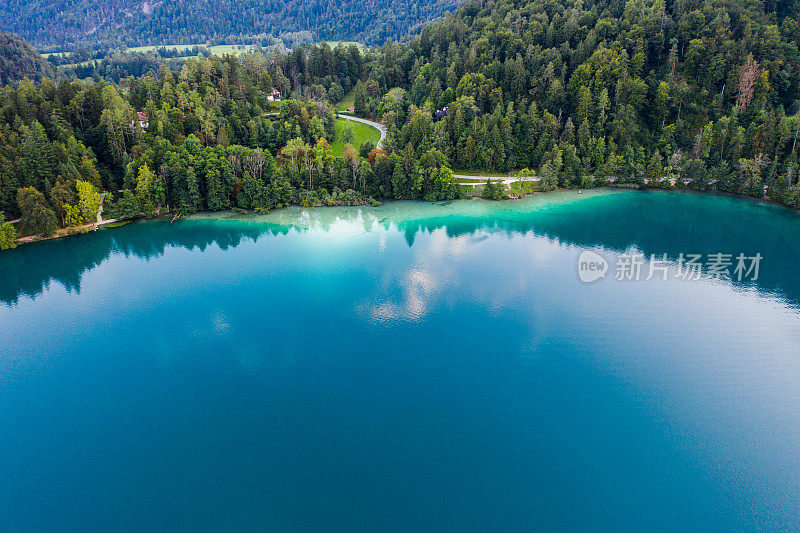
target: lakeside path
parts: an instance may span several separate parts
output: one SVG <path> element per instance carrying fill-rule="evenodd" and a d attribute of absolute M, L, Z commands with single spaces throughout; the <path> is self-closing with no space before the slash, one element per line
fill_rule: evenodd
<path fill-rule="evenodd" d="M 113 223 L 118 222 L 118 219 L 109 219 L 103 220 L 102 216 L 104 205 L 104 200 L 107 193 L 103 193 L 99 196 L 101 196 L 101 204 L 100 204 L 97 216 L 96 226 L 99 226 Z"/>
<path fill-rule="evenodd" d="M 71 230 L 80 233 L 85 233 L 89 231 L 95 231 L 102 226 L 115 223 L 119 221 L 118 219 L 103 219 L 102 216 L 104 199 L 107 193 L 100 193 L 101 203 L 99 207 L 96 221 L 84 224 L 80 226 L 65 228 L 58 228 L 51 236 L 43 237 L 36 235 L 21 237 L 15 241 L 20 244 L 30 243 L 35 241 L 50 240 L 60 238 L 68 235 Z M 21 218 L 10 222 L 19 222 Z"/>
<path fill-rule="evenodd" d="M 508 186 L 515 182 L 526 181 L 537 182 L 541 180 L 541 177 L 536 177 L 536 176 L 521 178 L 510 176 L 496 176 L 466 175 L 454 174 L 454 177 L 459 180 L 459 184 L 474 187 L 478 185 L 484 185 L 486 181 L 490 179 L 494 182 L 495 181 L 501 182 L 503 185 Z"/>
<path fill-rule="evenodd" d="M 376 146 L 377 149 L 383 149 L 383 140 L 385 139 L 388 129 L 385 125 L 365 119 L 341 114 L 337 114 L 336 117 L 344 119 L 362 123 L 373 127 L 379 130 L 380 134 L 380 138 Z"/>

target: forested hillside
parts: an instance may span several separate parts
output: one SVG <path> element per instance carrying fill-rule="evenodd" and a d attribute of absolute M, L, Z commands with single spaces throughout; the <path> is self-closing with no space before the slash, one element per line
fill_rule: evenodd
<path fill-rule="evenodd" d="M 4 85 L 18 81 L 26 77 L 32 80 L 40 80 L 46 76 L 51 76 L 55 73 L 49 63 L 43 59 L 39 53 L 17 35 L 6 32 L 0 32 L 0 84 Z"/>
<path fill-rule="evenodd" d="M 725 1 L 523 1 L 467 2 L 445 20 L 429 26 L 407 46 L 384 46 L 381 70 L 357 86 L 356 112 L 376 116 L 396 125 L 388 143 L 399 149 L 410 145 L 418 154 L 434 146 L 456 167 L 508 170 L 526 167 L 539 170 L 549 187 L 596 183 L 600 180 L 709 188 L 760 195 L 767 186 L 771 197 L 797 203 L 797 144 L 800 104 L 800 72 L 798 7 L 792 2 Z M 447 119 L 433 123 L 432 111 L 448 106 Z M 384 90 L 394 85 L 405 89 L 386 96 Z"/>
<path fill-rule="evenodd" d="M 799 207 L 798 160 L 800 125 L 800 26 L 794 3 L 713 0 L 708 2 L 511 1 L 463 3 L 455 13 L 405 43 L 389 43 L 362 53 L 355 47 L 297 47 L 289 53 L 189 60 L 178 73 L 166 68 L 116 84 L 65 82 L 11 86 L 0 91 L 0 207 L 11 219 L 22 215 L 21 232 L 33 233 L 93 218 L 92 191 L 112 191 L 107 212 L 123 217 L 232 208 L 266 209 L 290 203 L 317 205 L 366 202 L 371 198 L 453 199 L 462 195 L 450 169 L 542 176 L 542 189 L 623 184 L 717 190 L 769 198 Z M 342 158 L 333 157 L 329 145 L 334 136 L 332 105 L 350 93 L 356 114 L 385 122 L 390 127 L 383 151 L 369 145 L 349 147 Z M 292 98 L 276 107 L 266 99 L 273 87 Z M 150 121 L 145 129 L 135 116 L 143 111 Z"/>
<path fill-rule="evenodd" d="M 107 49 L 111 47 L 171 44 L 263 42 L 266 46 L 272 44 L 272 37 L 282 36 L 291 42 L 298 39 L 359 41 L 369 43 L 382 43 L 388 38 L 401 39 L 426 22 L 438 17 L 454 7 L 456 0 L 418 0 L 411 2 L 404 0 L 282 0 L 277 2 L 261 0 L 176 0 L 168 2 L 153 0 L 6 0 L 0 7 L 0 27 L 19 33 L 36 47 L 45 50 L 65 51 L 82 47 Z"/>

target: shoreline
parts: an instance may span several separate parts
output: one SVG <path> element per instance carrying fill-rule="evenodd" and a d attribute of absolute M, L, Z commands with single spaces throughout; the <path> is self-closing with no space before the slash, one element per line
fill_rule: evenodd
<path fill-rule="evenodd" d="M 550 196 L 556 193 L 572 193 L 580 194 L 585 191 L 628 191 L 678 193 L 733 199 L 788 211 L 800 216 L 800 210 L 773 199 L 765 198 L 758 198 L 747 195 L 723 191 L 676 188 L 665 189 L 633 185 L 608 185 L 608 186 L 589 188 L 559 188 L 552 191 L 531 193 L 520 197 L 512 197 L 501 200 L 489 200 L 476 196 L 450 201 L 446 203 L 462 201 L 468 202 L 477 201 L 500 204 L 507 202 L 518 202 L 529 198 Z M 119 220 L 115 219 L 87 224 L 81 226 L 66 228 L 59 228 L 53 235 L 45 237 L 37 235 L 22 236 L 16 240 L 17 247 L 83 235 L 102 229 L 111 229 L 139 222 L 163 220 L 175 220 L 175 213 L 165 213 L 149 219 L 143 217 Z M 189 216 L 224 219 L 213 215 L 234 214 L 237 216 L 225 218 L 249 218 L 259 215 L 252 211 L 241 213 L 235 210 L 209 211 L 203 210 Z M 350 207 L 355 208 L 370 207 L 368 203 L 354 206 L 320 206 L 303 209 L 322 210 L 329 207 L 336 208 Z M 381 204 L 386 205 L 410 202 L 424 202 L 423 200 L 384 200 Z M 298 204 L 293 204 L 279 209 L 271 210 L 270 213 L 279 213 L 293 207 L 303 207 Z M 435 205 L 442 202 L 425 202 L 431 205 Z M 595 195 L 587 195 L 587 199 Z"/>

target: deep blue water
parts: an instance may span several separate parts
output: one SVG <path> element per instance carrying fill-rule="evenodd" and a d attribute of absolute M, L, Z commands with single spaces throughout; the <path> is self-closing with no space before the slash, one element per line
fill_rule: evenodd
<path fill-rule="evenodd" d="M 742 200 L 676 193 L 617 191 L 554 194 L 516 202 L 397 203 L 374 208 L 292 209 L 257 218 L 138 223 L 70 239 L 26 246 L 0 255 L 0 531 L 169 530 L 417 531 L 526 530 L 798 530 L 800 521 L 800 217 L 793 212 Z M 696 280 L 616 281 L 613 272 L 591 285 L 578 280 L 578 254 L 591 248 L 613 262 L 630 249 L 675 259 L 682 253 L 760 253 L 763 257 L 758 281 Z"/>

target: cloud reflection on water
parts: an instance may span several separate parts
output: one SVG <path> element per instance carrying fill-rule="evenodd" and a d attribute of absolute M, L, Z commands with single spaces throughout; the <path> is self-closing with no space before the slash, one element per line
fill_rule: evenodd
<path fill-rule="evenodd" d="M 149 259 L 162 256 L 167 248 L 178 247 L 202 252 L 212 245 L 222 250 L 238 247 L 242 242 L 300 234 L 319 237 L 307 240 L 317 246 L 340 246 L 361 234 L 382 228 L 377 240 L 378 252 L 386 249 L 387 235 L 399 231 L 410 247 L 419 236 L 441 231 L 448 238 L 434 242 L 454 253 L 497 232 L 513 235 L 531 234 L 550 238 L 556 243 L 620 251 L 634 247 L 647 255 L 666 253 L 673 259 L 681 252 L 759 252 L 765 255 L 765 267 L 757 287 L 778 292 L 791 300 L 800 300 L 800 280 L 795 273 L 800 260 L 800 217 L 788 211 L 741 200 L 686 194 L 626 191 L 588 191 L 582 195 L 567 192 L 504 203 L 469 201 L 434 204 L 419 202 L 390 203 L 377 208 L 324 208 L 313 211 L 293 207 L 263 216 L 242 218 L 237 215 L 205 214 L 175 223 L 147 222 L 46 243 L 31 245 L 0 253 L 0 270 L 7 274 L 0 279 L 0 302 L 12 305 L 22 296 L 34 298 L 55 281 L 72 291 L 80 290 L 81 276 L 114 254 Z M 419 288 L 410 289 L 407 303 L 396 301 L 376 310 L 376 317 L 396 313 L 413 316 L 424 308 L 419 300 L 426 294 L 427 281 Z M 534 254 L 552 254 L 552 246 L 533 246 Z M 131 283 L 119 288 L 131 291 Z"/>

